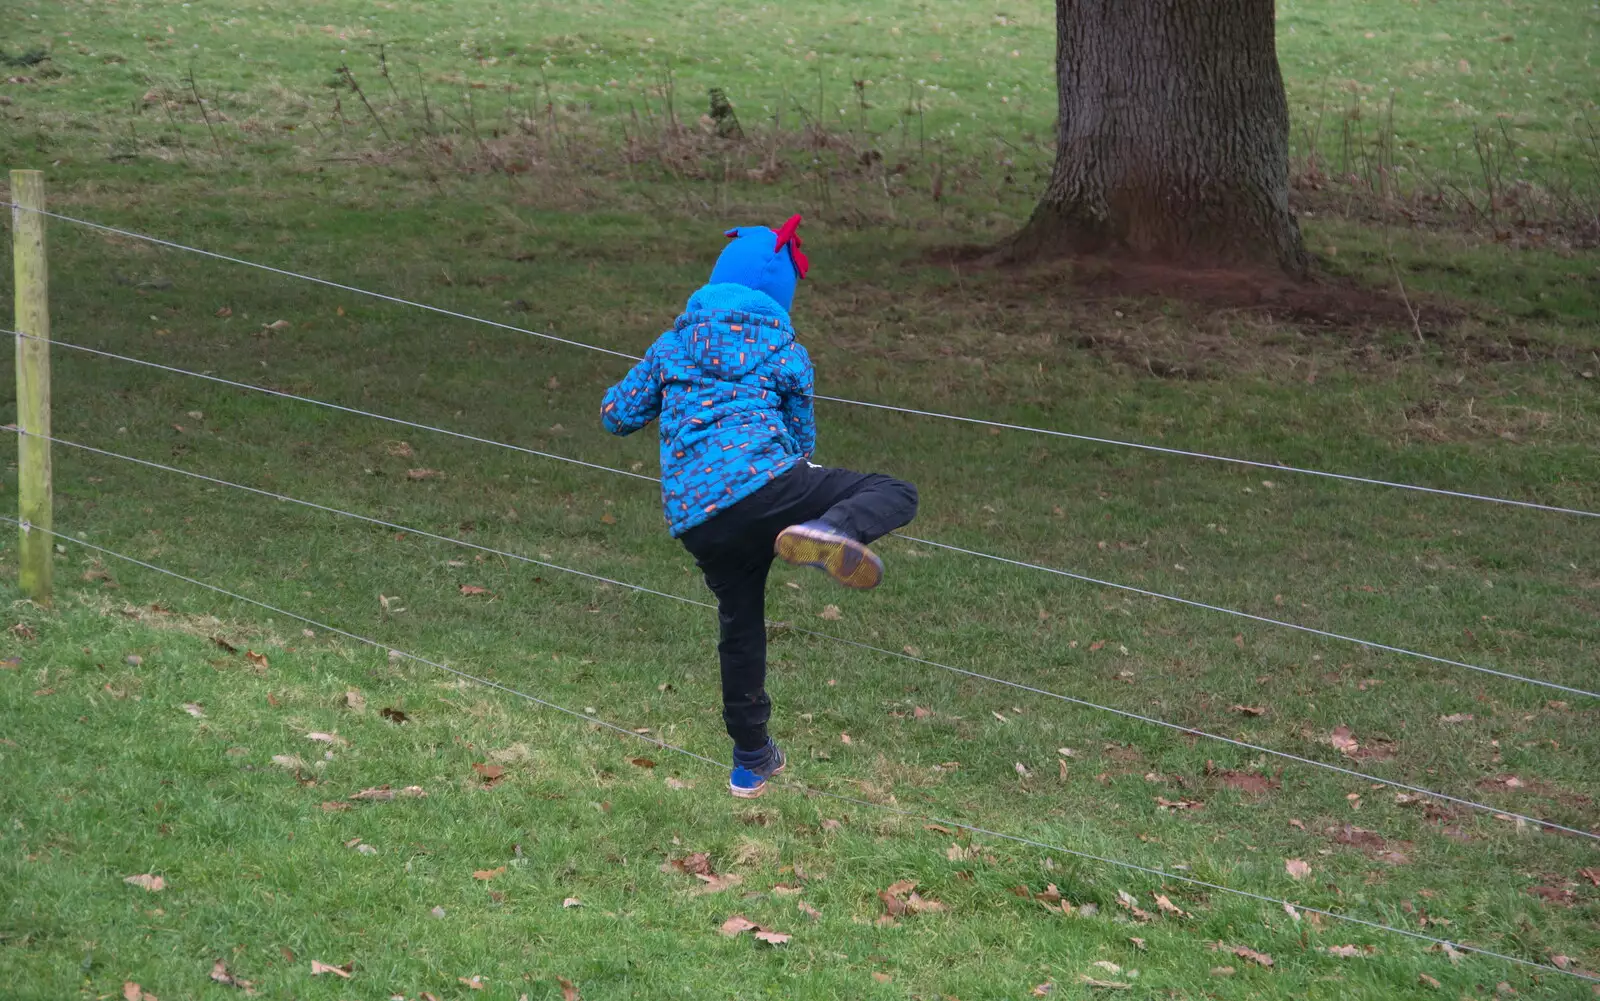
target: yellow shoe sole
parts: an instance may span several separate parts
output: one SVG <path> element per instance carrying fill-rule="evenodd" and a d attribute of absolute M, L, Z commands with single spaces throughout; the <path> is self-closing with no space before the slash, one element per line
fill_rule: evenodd
<path fill-rule="evenodd" d="M 791 526 L 779 534 L 776 543 L 776 555 L 791 565 L 815 567 L 822 570 L 842 585 L 855 589 L 870 589 L 879 585 L 883 575 L 882 562 L 867 546 L 847 537 L 807 526 Z"/>

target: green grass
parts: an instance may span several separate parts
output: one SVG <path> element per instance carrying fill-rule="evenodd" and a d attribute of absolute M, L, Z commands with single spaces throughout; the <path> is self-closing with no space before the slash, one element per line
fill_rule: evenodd
<path fill-rule="evenodd" d="M 15 997 L 117 996 L 128 979 L 163 999 L 230 995 L 205 977 L 218 957 L 270 997 L 558 997 L 565 976 L 587 997 L 1016 998 L 1049 981 L 1059 997 L 1090 996 L 1079 975 L 1130 983 L 1124 997 L 1488 997 L 1502 979 L 1529 997 L 1582 997 L 1588 988 L 1357 928 L 1296 926 L 1282 910 L 994 839 L 957 839 L 900 816 L 782 790 L 751 807 L 727 799 L 717 770 L 169 579 L 64 546 L 56 612 L 9 601 L 0 686 L 0 866 L 0 980 Z M 1304 221 L 1328 271 L 1454 301 L 1464 319 L 1428 331 L 1323 329 L 1087 291 L 1057 267 L 1006 274 L 948 268 L 929 252 L 1014 226 L 1028 191 L 985 188 L 981 170 L 942 203 L 902 196 L 893 225 L 867 225 L 865 185 L 824 204 L 802 178 L 730 186 L 646 173 L 548 185 L 499 175 L 434 173 L 407 158 L 362 165 L 318 159 L 366 140 L 243 131 L 252 102 L 288 123 L 336 64 L 337 29 L 373 24 L 405 59 L 536 93 L 544 53 L 552 88 L 574 95 L 647 82 L 669 55 L 685 102 L 716 82 L 746 105 L 779 101 L 782 80 L 878 73 L 886 96 L 870 128 L 898 136 L 901 76 L 940 83 L 924 124 L 974 160 L 980 85 L 1030 86 L 991 123 L 1014 141 L 1048 125 L 1048 9 L 925 14 L 795 6 L 792 56 L 745 63 L 750 27 L 652 7 L 543 9 L 495 32 L 491 4 L 378 8 L 340 2 L 256 8 L 12 5 L 8 52 L 48 36 L 61 76 L 7 88 L 11 163 L 46 168 L 56 207 L 174 239 L 625 351 L 641 351 L 707 269 L 725 223 L 804 209 L 815 268 L 795 315 L 827 393 L 1600 510 L 1594 262 L 1557 248 L 1516 250 L 1463 233 L 1379 232 L 1345 220 Z M 1432 817 L 1379 788 L 1206 741 L 783 630 L 772 646 L 777 730 L 804 784 L 1382 921 L 1531 959 L 1600 968 L 1593 848 L 1463 810 Z M 1597 544 L 1587 521 L 822 404 L 822 461 L 886 469 L 920 484 L 926 537 L 1586 688 L 1596 687 Z M 1352 647 L 888 540 L 889 583 L 860 596 L 784 570 L 771 587 L 772 618 L 1335 763 L 1334 727 L 1393 753 L 1357 767 L 1589 830 L 1600 823 L 1590 700 Z M 60 531 L 723 759 L 709 612 L 61 448 L 56 452 Z M 53 321 L 59 338 L 653 474 L 654 440 L 606 438 L 594 414 L 619 360 L 52 224 Z M 703 601 L 693 564 L 663 532 L 653 485 L 56 350 L 57 435 Z M 1343 3 L 1312 13 L 1285 6 L 1280 44 L 1299 104 L 1329 71 L 1365 80 L 1439 29 L 1459 37 L 1436 54 L 1476 109 L 1534 114 L 1552 135 L 1583 102 L 1593 11 L 1548 3 L 1476 32 L 1476 7 L 1433 4 L 1402 24 L 1372 5 Z M 205 155 L 205 125 L 127 109 L 194 58 L 197 79 L 224 92 L 226 158 Z M 1527 44 L 1553 65 L 1529 104 L 1499 104 L 1489 61 Z M 949 908 L 880 928 L 878 891 L 905 878 Z M 661 862 L 698 850 L 743 883 L 711 896 Z M 428 797 L 327 812 L 320 805 L 381 784 L 424 786 Z M 1190 916 L 1130 924 L 1116 892 L 1166 895 Z M 1052 883 L 1099 915 L 1067 918 L 1010 892 Z M 795 936 L 780 948 L 716 934 L 734 912 Z M 1439 109 L 1401 100 L 1407 135 L 1459 135 Z M 1327 833 L 1349 823 L 1377 832 L 1408 861 L 1393 864 Z M 1282 785 L 1258 798 L 1225 787 L 1228 769 L 1275 775 Z M 1271 971 L 1208 950 L 1218 940 L 1272 954 Z M 353 980 L 309 976 L 309 960 L 357 964 Z M 507 776 L 487 790 L 471 765 L 496 760 Z M 146 871 L 168 878 L 158 895 L 121 882 Z M 4 534 L 0 579 L 14 581 L 15 544 Z M 1317 951 L 1344 943 L 1377 947 L 1360 959 Z M 302 756 L 305 785 L 270 759 Z M 212 641 L 267 654 L 264 670 Z M 365 712 L 339 707 L 350 687 L 365 693 Z M 1205 804 L 1167 813 L 1155 797 Z M 1511 773 L 1522 789 L 1479 786 Z"/>

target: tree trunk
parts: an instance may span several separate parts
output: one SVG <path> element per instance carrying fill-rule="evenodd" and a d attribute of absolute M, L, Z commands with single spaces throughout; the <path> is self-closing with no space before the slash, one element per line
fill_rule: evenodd
<path fill-rule="evenodd" d="M 1199 266 L 1266 265 L 1301 277 L 1309 266 L 1297 224 L 1288 207 L 1288 107 L 1276 54 L 1274 0 L 1057 0 L 1059 114 L 1057 155 L 1050 184 L 1032 216 L 1008 250 L 1013 259 L 1111 251 Z"/>

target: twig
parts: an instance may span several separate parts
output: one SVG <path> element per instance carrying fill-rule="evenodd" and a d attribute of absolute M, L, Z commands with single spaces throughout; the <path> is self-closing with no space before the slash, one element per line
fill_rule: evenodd
<path fill-rule="evenodd" d="M 377 113 L 366 97 L 363 90 L 358 83 L 347 65 L 341 65 L 337 70 L 344 78 L 347 84 L 357 95 L 384 136 L 387 142 L 392 142 L 392 137 Z"/>
<path fill-rule="evenodd" d="M 194 75 L 194 66 L 191 61 L 188 74 L 188 83 L 191 91 L 201 111 L 204 120 L 219 156 L 224 155 L 218 136 L 210 120 L 204 99 L 200 95 Z"/>

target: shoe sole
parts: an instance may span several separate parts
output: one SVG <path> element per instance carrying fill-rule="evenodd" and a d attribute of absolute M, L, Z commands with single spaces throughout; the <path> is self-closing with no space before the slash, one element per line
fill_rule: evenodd
<path fill-rule="evenodd" d="M 751 789 L 745 789 L 733 786 L 730 781 L 729 791 L 735 798 L 752 799 L 761 797 L 764 793 L 770 780 L 780 774 L 785 770 L 787 763 L 786 761 L 758 786 Z"/>
<path fill-rule="evenodd" d="M 776 542 L 776 555 L 791 565 L 816 567 L 844 586 L 862 590 L 874 588 L 881 582 L 883 574 L 882 562 L 864 544 L 843 536 L 798 526 L 791 526 L 780 533 Z"/>

